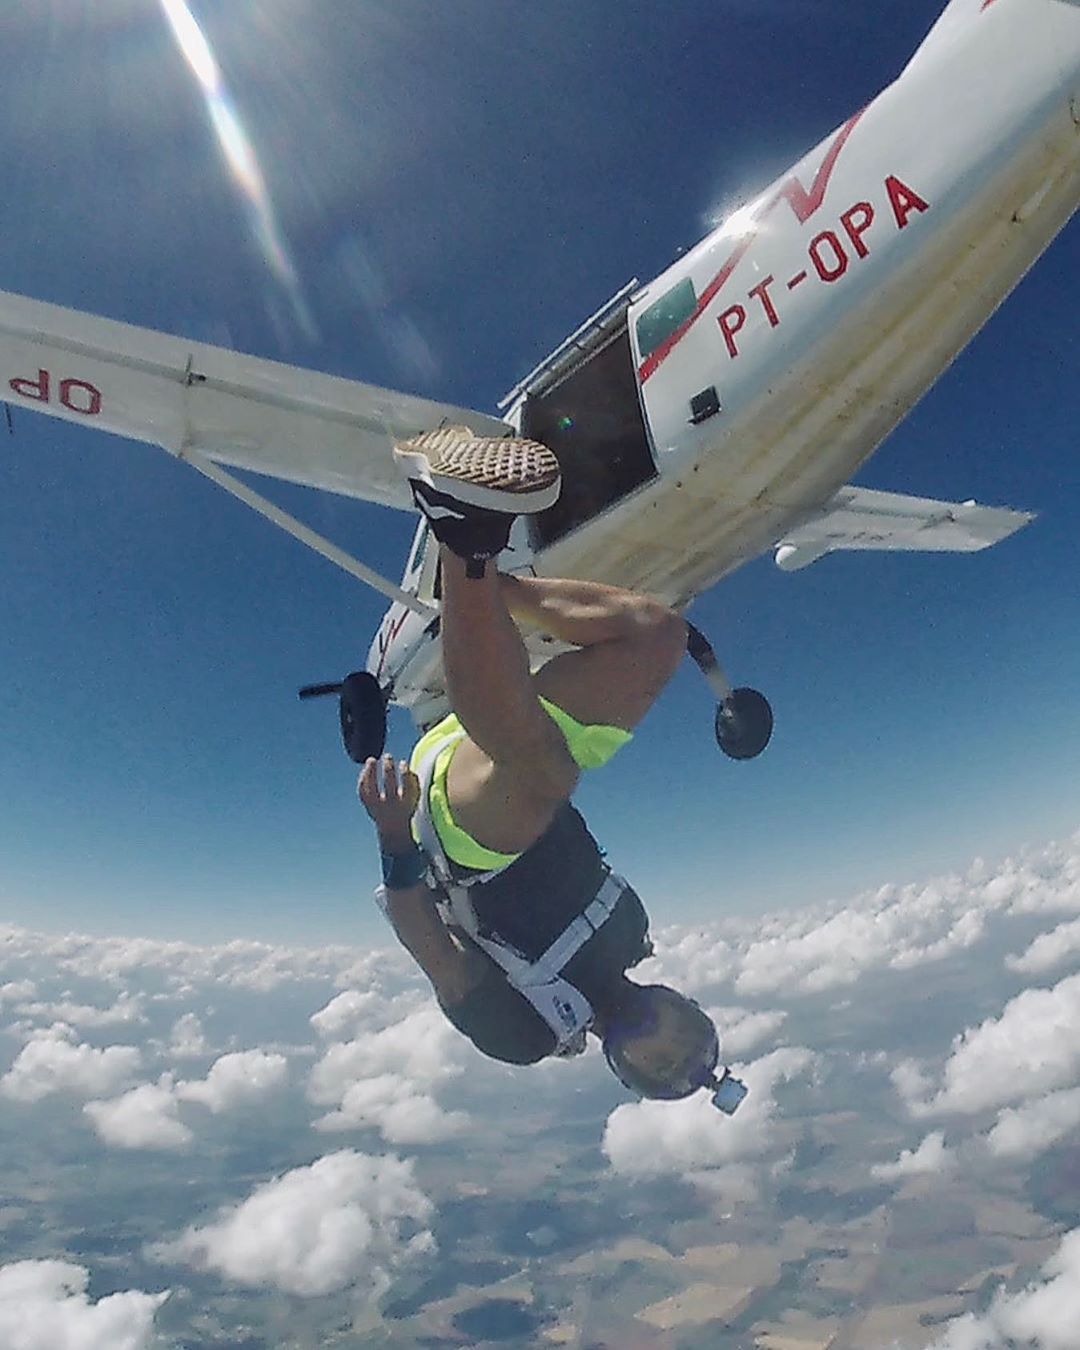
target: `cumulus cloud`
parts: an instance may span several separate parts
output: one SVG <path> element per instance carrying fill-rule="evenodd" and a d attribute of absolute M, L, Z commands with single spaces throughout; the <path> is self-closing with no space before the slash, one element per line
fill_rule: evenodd
<path fill-rule="evenodd" d="M 692 930 L 665 930 L 658 936 L 656 958 L 641 970 L 693 993 L 731 983 L 741 997 L 818 993 L 851 986 L 869 972 L 880 969 L 905 970 L 937 962 L 972 948 L 983 940 L 993 917 L 1080 912 L 1080 850 L 1073 846 L 1050 845 L 1018 859 L 1006 859 L 994 874 L 979 861 L 966 874 L 945 876 L 921 884 L 887 885 L 846 905 L 765 916 L 753 924 L 730 923 Z"/>
<path fill-rule="evenodd" d="M 963 1186 L 984 1186 L 987 1204 L 1017 1195 L 1017 1168 L 1080 1125 L 1080 976 L 1037 978 L 1067 956 L 1080 906 L 1080 837 L 1072 853 L 1052 850 L 921 886 L 887 887 L 842 907 L 664 931 L 647 974 L 697 993 L 720 1029 L 726 1059 L 757 1060 L 742 1071 L 752 1093 L 732 1119 L 717 1113 L 703 1092 L 683 1103 L 631 1103 L 589 1124 L 584 1116 L 607 1083 L 596 1055 L 531 1070 L 483 1069 L 483 1062 L 445 1021 L 403 956 L 356 951 L 299 952 L 249 942 L 202 949 L 182 944 L 0 933 L 0 994 L 5 1012 L 22 1003 L 34 1017 L 104 1015 L 139 1009 L 150 1027 L 136 1045 L 92 1049 L 118 1037 L 58 1025 L 9 1042 L 16 1061 L 0 1083 L 6 1107 L 70 1090 L 90 1099 L 80 1120 L 94 1157 L 90 1126 L 109 1147 L 143 1150 L 138 1166 L 149 1188 L 166 1172 L 199 1185 L 220 1176 L 227 1209 L 178 1218 L 156 1253 L 243 1286 L 316 1296 L 323 1290 L 379 1291 L 431 1247 L 431 1201 L 461 1192 L 497 1208 L 509 1192 L 471 1130 L 537 1139 L 536 1176 L 564 1149 L 579 1157 L 583 1130 L 601 1133 L 612 1176 L 591 1179 L 599 1195 L 636 1177 L 686 1178 L 707 1196 L 746 1203 L 748 1222 L 774 1222 L 768 1179 L 798 1166 L 793 1193 L 826 1197 L 878 1183 L 954 1167 Z M 258 1128 L 283 1176 L 251 1175 L 250 1134 L 217 1128 L 212 1153 L 192 1146 L 210 1118 L 288 1088 L 288 1062 L 308 1054 L 301 1086 L 317 1109 L 268 1112 Z M 1039 1291 L 1067 1292 L 1070 1267 L 1045 1271 L 1033 1288 L 947 1333 L 982 1335 L 979 1346 L 1000 1344 Z M 65 1212 L 114 1212 L 122 1168 L 63 1174 Z M 309 1165 L 320 1148 L 385 1139 L 389 1148 L 413 1150 L 464 1134 L 464 1146 L 417 1163 L 423 1184 L 400 1162 L 344 1151 Z M 943 1116 L 894 1144 L 885 1073 L 915 1117 Z M 222 1337 L 259 1324 L 266 1299 L 238 1294 L 223 1317 Z M 962 1276 L 976 1281 L 988 1260 L 981 1249 L 942 1232 L 937 1244 L 979 1262 Z M 813 1120 L 785 1119 L 808 1092 L 780 1084 L 814 1071 Z M 573 1206 L 575 1190 L 551 1184 L 551 1205 Z M 1018 1232 L 1050 1226 L 1016 1210 Z M 259 1044 L 269 1025 L 276 1044 L 242 1052 L 234 1047 Z M 169 1321 L 190 1317 L 186 1305 L 167 1308 Z M 917 963 L 919 978 L 891 975 Z M 52 1111 L 58 1133 L 71 1113 Z M 211 1050 L 200 1016 L 220 1043 Z"/>
<path fill-rule="evenodd" d="M 973 1114 L 1041 1092 L 1075 1084 L 1080 1076 L 1080 974 L 1059 981 L 1052 989 L 1028 989 L 1010 1001 L 999 1017 L 988 1019 L 976 1028 L 970 1028 L 954 1041 L 952 1053 L 945 1064 L 941 1088 L 930 1100 L 907 1099 L 912 1115 Z"/>
<path fill-rule="evenodd" d="M 993 906 L 1000 906 L 1013 915 L 1028 914 L 1077 913 L 1080 909 L 1080 846 L 1080 831 L 1070 841 L 1071 845 L 1060 846 L 1052 844 L 1044 849 L 1033 851 L 1020 860 L 1007 859 L 984 887 L 986 899 Z"/>
<path fill-rule="evenodd" d="M 386 1073 L 394 1073 L 418 1083 L 430 1084 L 461 1071 L 464 1042 L 435 1005 L 429 1004 L 385 1028 L 363 1034 L 350 1041 L 332 1044 L 313 1068 L 309 1078 L 309 1095 L 317 1104 L 339 1104 L 349 1086 L 358 1080 Z"/>
<path fill-rule="evenodd" d="M 186 1013 L 175 1021 L 170 1034 L 169 1051 L 173 1058 L 199 1058 L 210 1052 L 200 1020 L 195 1013 Z"/>
<path fill-rule="evenodd" d="M 737 971 L 740 958 L 736 942 L 708 928 L 690 930 L 668 928 L 654 934 L 655 956 L 637 969 L 642 978 L 668 980 L 690 995 L 727 983 Z"/>
<path fill-rule="evenodd" d="M 323 1008 L 310 1017 L 310 1022 L 320 1036 L 328 1038 L 338 1037 L 347 1030 L 355 1029 L 362 1019 L 381 1004 L 380 996 L 372 990 L 361 992 L 354 989 L 348 989 L 338 994 Z"/>
<path fill-rule="evenodd" d="M 92 1303 L 88 1295 L 89 1272 L 83 1267 L 60 1260 L 21 1261 L 0 1267 L 0 1345 L 16 1350 L 150 1350 L 155 1313 L 168 1297 L 168 1291 L 156 1294 L 133 1291 L 117 1292 Z"/>
<path fill-rule="evenodd" d="M 1039 935 L 1020 956 L 1008 958 L 1006 964 L 1012 969 L 1025 974 L 1038 974 L 1053 969 L 1080 952 L 1080 920 L 1073 920 L 1060 925 L 1048 933 Z"/>
<path fill-rule="evenodd" d="M 32 980 L 23 980 L 19 981 L 10 981 L 0 985 L 0 1008 L 6 1002 L 17 1002 L 33 998 L 37 992 L 37 985 Z"/>
<path fill-rule="evenodd" d="M 55 1002 L 23 1002 L 14 1009 L 20 1016 L 39 1020 L 43 1019 L 53 1023 L 61 1022 L 78 1027 L 99 1027 L 111 1025 L 145 1023 L 146 1019 L 142 1009 L 142 999 L 125 991 L 108 1008 L 76 1003 L 67 997 Z"/>
<path fill-rule="evenodd" d="M 113 1091 L 135 1075 L 141 1062 L 141 1053 L 136 1047 L 119 1045 L 98 1049 L 85 1044 L 75 1044 L 74 1031 L 63 1023 L 33 1033 L 6 1074 L 0 1080 L 0 1093 L 15 1101 L 33 1103 L 59 1091 L 85 1096 L 95 1096 Z"/>
<path fill-rule="evenodd" d="M 707 1014 L 716 1026 L 721 1040 L 722 1054 L 725 1059 L 742 1059 L 752 1050 L 758 1048 L 762 1043 L 773 1039 L 787 1018 L 787 1012 L 782 1010 L 749 1010 L 742 1006 L 708 1008 Z"/>
<path fill-rule="evenodd" d="M 216 1115 L 259 1100 L 284 1084 L 287 1074 L 287 1062 L 284 1056 L 255 1050 L 224 1055 L 214 1062 L 205 1080 L 176 1082 L 170 1074 L 163 1075 L 157 1083 L 139 1085 L 116 1099 L 89 1102 L 83 1112 L 92 1122 L 98 1135 L 104 1142 L 117 1147 L 152 1150 L 170 1150 L 185 1148 L 194 1138 L 192 1129 L 179 1118 L 179 1103 L 184 1102 L 197 1103 Z"/>
<path fill-rule="evenodd" d="M 356 949 L 342 945 L 313 948 L 292 948 L 238 939 L 213 947 L 178 941 L 120 937 L 106 938 L 75 934 L 51 935 L 10 928 L 4 930 L 7 960 L 44 961 L 61 977 L 74 977 L 122 988 L 136 976 L 144 979 L 155 975 L 177 993 L 206 983 L 230 989 L 266 993 L 283 986 L 319 980 L 340 985 L 369 982 L 391 971 L 405 970 L 404 960 L 381 951 L 358 954 Z"/>
<path fill-rule="evenodd" d="M 407 1080 L 390 1073 L 356 1081 L 344 1092 L 339 1109 L 314 1121 L 314 1129 L 327 1132 L 369 1127 L 378 1128 L 387 1142 L 401 1145 L 434 1143 L 462 1133 L 468 1126 L 468 1116 L 461 1111 L 447 1112 L 440 1107 L 431 1095 L 418 1089 Z"/>
<path fill-rule="evenodd" d="M 723 1116 L 712 1104 L 708 1093 L 700 1092 L 679 1102 L 643 1101 L 619 1105 L 607 1119 L 602 1148 L 615 1171 L 638 1176 L 673 1174 L 688 1175 L 720 1169 L 749 1160 L 763 1158 L 776 1151 L 776 1086 L 808 1071 L 816 1057 L 807 1049 L 786 1047 L 774 1051 L 739 1071 L 750 1092 L 733 1117 Z"/>
<path fill-rule="evenodd" d="M 1080 1126 L 1080 1087 L 1050 1093 L 1015 1108 L 1006 1108 L 1001 1111 L 986 1140 L 988 1148 L 997 1157 L 1029 1161 Z"/>
<path fill-rule="evenodd" d="M 1080 1325 L 1080 1229 L 1075 1229 L 1064 1237 L 1057 1251 L 1041 1268 L 1044 1279 L 1015 1294 L 999 1293 L 984 1315 L 968 1314 L 950 1323 L 944 1335 L 933 1343 L 931 1350 L 1008 1350 L 1021 1346 L 1038 1346 L 1042 1350 L 1074 1350 Z"/>
<path fill-rule="evenodd" d="M 168 1151 L 186 1147 L 194 1137 L 190 1128 L 178 1119 L 176 1096 L 170 1081 L 164 1078 L 159 1084 L 142 1084 L 113 1100 L 88 1102 L 83 1109 L 101 1139 L 108 1144 L 121 1148 Z"/>
<path fill-rule="evenodd" d="M 257 1101 L 283 1085 L 287 1076 L 287 1062 L 284 1055 L 254 1050 L 227 1054 L 217 1059 L 211 1067 L 205 1080 L 177 1083 L 174 1094 L 181 1100 L 197 1102 L 205 1106 L 214 1114 L 225 1112 L 237 1106 Z"/>
<path fill-rule="evenodd" d="M 938 1131 L 927 1135 L 915 1150 L 903 1150 L 895 1162 L 872 1165 L 870 1172 L 875 1179 L 887 1181 L 918 1175 L 941 1172 L 951 1165 L 952 1157 L 945 1145 L 943 1132 Z"/>
<path fill-rule="evenodd" d="M 315 1128 L 326 1132 L 375 1126 L 388 1142 L 396 1144 L 431 1143 L 460 1133 L 468 1121 L 464 1113 L 444 1111 L 434 1099 L 430 1089 L 444 1078 L 461 1073 L 464 1043 L 435 1006 L 429 1003 L 391 1025 L 330 1046 L 309 1075 L 308 1096 L 313 1102 L 338 1108 L 315 1121 Z"/>
<path fill-rule="evenodd" d="M 882 965 L 900 969 L 922 962 L 940 960 L 952 952 L 973 945 L 983 935 L 985 918 L 959 878 L 948 878 L 921 886 L 885 887 L 859 906 L 849 906 L 820 921 L 808 914 L 775 926 L 778 930 L 751 943 L 741 957 L 734 987 L 743 995 L 758 995 L 793 988 L 810 993 L 851 985 L 868 970 Z"/>
<path fill-rule="evenodd" d="M 151 1257 L 217 1273 L 230 1281 L 246 1286 L 271 1287 L 305 1297 L 316 1297 L 355 1287 L 376 1298 L 386 1289 L 392 1272 L 406 1263 L 434 1250 L 434 1239 L 426 1226 L 434 1207 L 415 1182 L 412 1163 L 392 1156 L 374 1157 L 348 1150 L 328 1155 L 257 1187 L 245 1202 L 223 1208 L 214 1223 L 190 1227 L 175 1240 L 151 1247 Z"/>
<path fill-rule="evenodd" d="M 890 1072 L 891 1081 L 899 1094 L 910 1107 L 916 1109 L 933 1093 L 933 1080 L 923 1065 L 909 1058 L 904 1058 Z"/>

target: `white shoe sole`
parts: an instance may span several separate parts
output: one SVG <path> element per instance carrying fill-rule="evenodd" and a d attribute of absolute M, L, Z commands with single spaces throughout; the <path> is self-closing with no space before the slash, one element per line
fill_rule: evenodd
<path fill-rule="evenodd" d="M 449 427 L 422 434 L 394 447 L 395 458 L 407 479 L 420 481 L 462 503 L 507 514 L 535 514 L 556 503 L 561 489 L 561 475 L 555 454 L 538 442 L 517 438 L 478 437 L 464 427 Z"/>

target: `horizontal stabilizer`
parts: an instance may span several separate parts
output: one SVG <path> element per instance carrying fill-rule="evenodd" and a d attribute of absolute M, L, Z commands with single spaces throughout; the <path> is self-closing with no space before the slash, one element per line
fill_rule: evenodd
<path fill-rule="evenodd" d="M 163 447 L 178 456 L 192 451 L 218 463 L 389 506 L 412 509 L 411 494 L 395 466 L 392 443 L 448 423 L 464 424 L 481 434 L 502 435 L 507 425 L 488 415 L 139 328 L 0 292 L 0 401 Z"/>
<path fill-rule="evenodd" d="M 953 503 L 846 486 L 815 516 L 790 533 L 776 547 L 775 562 L 784 571 L 797 571 L 833 551 L 847 550 L 974 552 L 1002 541 L 1033 519 L 1033 513 L 977 505 L 974 501 Z"/>

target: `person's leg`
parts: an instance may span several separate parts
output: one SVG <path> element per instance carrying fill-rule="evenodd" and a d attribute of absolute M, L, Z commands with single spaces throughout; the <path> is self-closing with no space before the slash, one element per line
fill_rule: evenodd
<path fill-rule="evenodd" d="M 573 580 L 503 576 L 501 582 L 508 607 L 513 616 L 580 649 L 551 658 L 533 678 L 534 689 L 586 725 L 614 725 L 630 731 L 641 721 L 674 673 L 686 651 L 687 626 L 671 609 L 645 596 L 599 583 Z"/>
<path fill-rule="evenodd" d="M 442 587 L 440 635 L 449 702 L 475 747 L 492 763 L 513 770 L 531 770 L 529 776 L 550 795 L 570 795 L 577 772 L 561 734 L 539 704 L 524 643 L 506 604 L 503 581 L 492 563 L 480 578 L 466 576 L 466 564 L 444 547 L 441 551 Z"/>
<path fill-rule="evenodd" d="M 491 561 L 505 547 L 514 513 L 541 510 L 559 495 L 559 465 L 547 446 L 526 439 L 477 437 L 466 428 L 440 428 L 395 446 L 395 454 L 441 547 L 443 655 L 451 704 L 468 734 L 452 755 L 445 784 L 457 824 L 478 842 L 501 853 L 521 852 L 537 839 L 576 785 L 578 769 L 564 736 L 538 701 L 543 695 L 579 722 L 633 728 L 655 699 L 686 648 L 684 622 L 655 602 L 609 587 L 586 582 L 499 578 Z M 524 646 L 509 609 L 520 618 L 581 649 L 555 657 L 533 680 Z"/>
<path fill-rule="evenodd" d="M 579 721 L 632 728 L 644 715 L 676 667 L 686 645 L 684 621 L 654 601 L 598 583 L 499 576 L 490 565 L 482 578 L 469 578 L 461 560 L 443 548 L 442 643 L 450 702 L 470 738 L 454 754 L 447 782 L 451 807 L 458 824 L 482 844 L 505 853 L 523 851 L 545 830 L 558 806 L 571 795 L 579 774 L 563 736 L 537 700 L 542 693 Z M 579 645 L 580 650 L 557 656 L 532 678 L 526 650 L 510 612 L 551 635 Z"/>

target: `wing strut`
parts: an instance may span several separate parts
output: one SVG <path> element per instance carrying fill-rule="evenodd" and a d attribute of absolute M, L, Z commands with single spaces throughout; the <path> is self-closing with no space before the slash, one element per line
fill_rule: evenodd
<path fill-rule="evenodd" d="M 208 459 L 198 452 L 183 449 L 178 456 L 216 484 L 328 560 L 388 598 L 429 619 L 435 617 L 438 611 L 420 602 L 415 595 L 404 590 L 377 572 L 361 563 L 336 545 Z"/>

